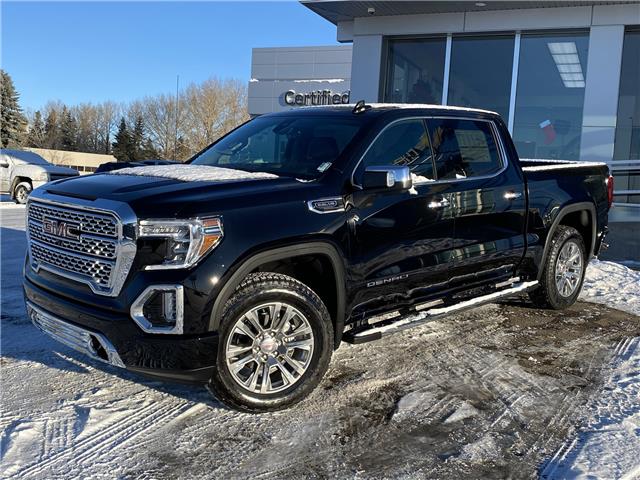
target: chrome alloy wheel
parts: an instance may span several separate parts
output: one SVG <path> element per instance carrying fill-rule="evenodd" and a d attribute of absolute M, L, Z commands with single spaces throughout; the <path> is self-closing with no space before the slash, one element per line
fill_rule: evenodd
<path fill-rule="evenodd" d="M 309 321 L 299 310 L 285 303 L 273 302 L 253 308 L 241 316 L 232 327 L 225 346 L 226 363 L 233 379 L 243 388 L 253 393 L 267 394 L 279 392 L 295 384 L 307 370 L 312 359 L 314 344 L 313 332 Z"/>
<path fill-rule="evenodd" d="M 556 262 L 555 274 L 555 278 L 557 289 L 560 295 L 564 297 L 569 297 L 575 292 L 580 282 L 583 270 L 583 258 L 580 247 L 573 241 L 570 240 L 565 243 L 561 249 Z"/>

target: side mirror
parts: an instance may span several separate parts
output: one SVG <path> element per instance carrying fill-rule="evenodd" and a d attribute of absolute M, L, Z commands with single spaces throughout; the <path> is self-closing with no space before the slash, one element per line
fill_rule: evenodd
<path fill-rule="evenodd" d="M 5 161 L 0 161 L 0 167 L 4 168 L 8 168 L 9 167 L 9 163 Z"/>
<path fill-rule="evenodd" d="M 410 169 L 406 166 L 369 166 L 365 168 L 363 183 L 363 189 L 369 190 L 372 189 L 397 191 L 408 190 L 412 188 L 412 181 Z"/>

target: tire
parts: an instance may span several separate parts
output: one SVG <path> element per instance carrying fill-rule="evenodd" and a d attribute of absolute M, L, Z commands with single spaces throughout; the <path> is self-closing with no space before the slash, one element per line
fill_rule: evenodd
<path fill-rule="evenodd" d="M 333 328 L 329 312 L 320 298 L 307 286 L 295 279 L 285 275 L 273 273 L 257 273 L 247 276 L 224 306 L 221 325 L 219 330 L 220 338 L 215 371 L 209 385 L 216 398 L 228 406 L 240 410 L 254 413 L 278 410 L 288 407 L 300 401 L 313 391 L 324 375 L 329 365 L 333 349 Z M 275 304 L 283 304 L 279 309 Z"/>
<path fill-rule="evenodd" d="M 27 201 L 27 199 L 32 190 L 32 185 L 28 182 L 21 182 L 15 186 L 14 190 L 14 194 L 13 194 L 15 202 L 19 204 L 25 204 Z"/>
<path fill-rule="evenodd" d="M 580 293 L 584 279 L 587 262 L 586 250 L 582 236 L 575 228 L 560 225 L 556 230 L 553 235 L 540 280 L 540 286 L 535 290 L 529 293 L 530 298 L 537 307 L 559 310 L 567 308 L 575 303 Z M 566 262 L 567 258 L 577 255 L 576 260 L 572 262 Z M 562 272 L 566 272 L 566 278 L 561 278 Z M 572 252 L 568 257 L 566 252 Z M 577 261 L 580 267 L 578 272 Z"/>

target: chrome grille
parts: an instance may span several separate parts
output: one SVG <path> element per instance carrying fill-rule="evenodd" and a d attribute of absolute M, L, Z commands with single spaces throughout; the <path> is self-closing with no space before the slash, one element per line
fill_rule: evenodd
<path fill-rule="evenodd" d="M 55 250 L 48 246 L 32 240 L 31 243 L 31 251 L 32 259 L 39 262 L 43 262 L 48 264 L 76 274 L 88 277 L 94 282 L 99 285 L 108 286 L 113 268 L 113 263 L 72 254 L 59 250 Z"/>
<path fill-rule="evenodd" d="M 30 261 L 35 272 L 41 268 L 62 276 L 88 284 L 95 293 L 112 296 L 117 295 L 130 269 L 135 252 L 135 244 L 128 238 L 119 238 L 123 228 L 118 216 L 109 210 L 96 210 L 65 204 L 39 201 L 33 198 L 29 201 L 27 216 Z"/>
<path fill-rule="evenodd" d="M 45 205 L 38 203 L 30 203 L 29 208 L 28 218 L 42 222 L 44 218 L 51 218 L 73 222 L 79 224 L 82 232 L 117 238 L 118 234 L 118 222 L 115 216 L 106 215 L 63 207 Z"/>
<path fill-rule="evenodd" d="M 114 240 L 101 238 L 97 236 L 90 236 L 82 235 L 79 241 L 67 240 L 45 233 L 42 227 L 42 222 L 30 219 L 29 224 L 29 232 L 30 238 L 47 244 L 54 245 L 58 247 L 80 253 L 107 259 L 114 259 L 116 256 L 117 242 Z"/>

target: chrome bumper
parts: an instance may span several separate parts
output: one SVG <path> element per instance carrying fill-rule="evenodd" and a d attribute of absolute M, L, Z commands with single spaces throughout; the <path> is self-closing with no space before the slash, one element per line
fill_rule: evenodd
<path fill-rule="evenodd" d="M 71 324 L 44 311 L 30 302 L 26 302 L 27 310 L 29 316 L 36 327 L 56 340 L 94 359 L 105 362 L 117 367 L 126 368 L 112 343 L 102 334 L 89 331 L 77 326 Z"/>

